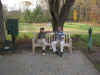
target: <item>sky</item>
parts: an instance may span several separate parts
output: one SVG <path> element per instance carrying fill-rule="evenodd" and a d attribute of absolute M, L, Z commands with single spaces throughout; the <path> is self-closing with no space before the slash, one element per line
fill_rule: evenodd
<path fill-rule="evenodd" d="M 3 5 L 4 4 L 7 6 L 8 10 L 9 11 L 21 9 L 23 9 L 22 2 L 24 1 L 28 1 L 32 2 L 32 6 L 30 6 L 30 9 L 32 9 L 36 7 L 36 1 L 38 0 L 1 0 Z"/>

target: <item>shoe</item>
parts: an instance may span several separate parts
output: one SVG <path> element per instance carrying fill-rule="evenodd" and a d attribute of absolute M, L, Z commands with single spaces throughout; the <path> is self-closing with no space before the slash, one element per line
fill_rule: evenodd
<path fill-rule="evenodd" d="M 60 52 L 59 55 L 61 57 L 63 57 L 63 52 Z"/>
<path fill-rule="evenodd" d="M 54 53 L 57 55 L 59 55 L 59 52 L 57 51 Z"/>
<path fill-rule="evenodd" d="M 43 52 L 42 55 L 45 56 L 46 54 L 47 53 Z"/>
<path fill-rule="evenodd" d="M 42 54 L 44 57 L 46 54 L 46 53 L 43 49 Z"/>

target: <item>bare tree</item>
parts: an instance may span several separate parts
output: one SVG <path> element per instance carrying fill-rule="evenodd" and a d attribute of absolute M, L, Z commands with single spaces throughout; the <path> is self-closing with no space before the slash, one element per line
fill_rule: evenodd
<path fill-rule="evenodd" d="M 50 13 L 52 17 L 52 21 L 53 31 L 57 31 L 58 26 L 61 26 L 63 30 L 64 22 L 66 21 L 66 17 L 67 19 L 69 14 L 70 9 L 74 3 L 76 1 L 74 0 L 48 0 L 47 3 L 48 1 Z"/>

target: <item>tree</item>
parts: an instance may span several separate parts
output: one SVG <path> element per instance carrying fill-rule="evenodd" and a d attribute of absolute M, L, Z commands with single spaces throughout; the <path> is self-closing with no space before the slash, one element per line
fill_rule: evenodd
<path fill-rule="evenodd" d="M 63 30 L 64 22 L 66 21 L 66 17 L 67 19 L 69 14 L 70 9 L 74 3 L 76 1 L 74 0 L 49 0 L 47 1 L 49 5 L 49 10 L 52 17 L 52 21 L 53 31 L 57 31 L 58 26 L 61 26 Z"/>
<path fill-rule="evenodd" d="M 24 18 L 21 17 L 21 20 L 23 20 L 28 23 L 37 22 L 47 22 L 51 19 L 50 18 L 48 15 L 44 15 L 44 13 L 42 9 L 38 4 L 35 9 L 33 11 L 27 10 L 24 11 Z"/>
<path fill-rule="evenodd" d="M 29 8 L 32 4 L 30 1 L 23 1 L 24 9 L 24 21 L 28 23 L 32 22 L 31 16 L 31 12 Z"/>
<path fill-rule="evenodd" d="M 43 20 L 43 16 L 44 18 L 43 12 L 40 6 L 38 5 L 34 10 L 32 14 L 33 18 L 33 22 L 42 22 Z"/>
<path fill-rule="evenodd" d="M 4 22 L 4 18 L 3 14 L 4 16 L 3 11 L 3 6 L 1 2 L 1 0 L 0 1 L 0 37 L 3 43 L 5 42 L 6 38 L 5 37 L 5 33 Z"/>
<path fill-rule="evenodd" d="M 25 22 L 30 23 L 30 20 L 32 20 L 31 17 L 31 11 L 27 9 L 24 11 L 24 18 Z"/>

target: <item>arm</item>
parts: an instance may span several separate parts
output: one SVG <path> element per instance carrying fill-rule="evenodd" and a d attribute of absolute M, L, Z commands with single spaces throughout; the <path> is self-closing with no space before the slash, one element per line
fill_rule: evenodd
<path fill-rule="evenodd" d="M 51 31 L 45 31 L 45 33 L 51 33 Z"/>

